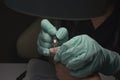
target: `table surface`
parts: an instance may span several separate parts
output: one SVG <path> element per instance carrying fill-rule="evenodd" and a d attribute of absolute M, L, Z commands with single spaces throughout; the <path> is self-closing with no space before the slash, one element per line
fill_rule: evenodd
<path fill-rule="evenodd" d="M 16 80 L 17 77 L 26 70 L 27 66 L 27 64 L 25 63 L 0 63 L 0 80 Z M 107 76 L 101 75 L 102 80 L 115 80 L 114 77 L 110 76 Z"/>
<path fill-rule="evenodd" d="M 16 80 L 17 77 L 26 70 L 27 64 L 25 63 L 0 63 L 0 80 Z"/>

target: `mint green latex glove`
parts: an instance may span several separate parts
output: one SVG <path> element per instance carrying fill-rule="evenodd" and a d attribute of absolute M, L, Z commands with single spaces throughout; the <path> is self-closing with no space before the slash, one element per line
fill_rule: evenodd
<path fill-rule="evenodd" d="M 37 43 L 38 48 L 38 52 L 42 55 L 46 56 L 50 56 L 50 52 L 49 49 L 53 47 L 52 39 L 53 37 L 57 37 L 57 38 L 59 42 L 60 43 L 56 46 L 59 46 L 63 43 L 68 40 L 68 32 L 66 28 L 62 27 L 57 30 L 55 27 L 55 26 L 52 25 L 47 19 L 43 19 L 41 22 L 41 30 L 38 36 Z"/>
<path fill-rule="evenodd" d="M 119 70 L 120 70 L 120 57 L 118 53 L 108 50 L 99 45 L 97 42 L 90 37 L 86 35 L 82 35 L 74 37 L 73 38 L 66 42 L 61 46 L 59 50 L 56 54 L 54 58 L 54 59 L 56 62 L 60 62 L 64 64 L 70 71 L 71 75 L 82 78 L 82 77 L 86 77 L 94 73 L 99 72 L 100 72 L 107 75 L 111 75 L 115 73 Z"/>

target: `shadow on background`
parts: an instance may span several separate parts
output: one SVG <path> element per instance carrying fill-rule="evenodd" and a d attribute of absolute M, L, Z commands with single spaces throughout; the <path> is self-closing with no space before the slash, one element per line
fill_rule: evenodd
<path fill-rule="evenodd" d="M 19 13 L 12 10 L 6 7 L 3 2 L 5 0 L 0 0 L 0 33 L 1 31 L 0 35 L 1 33 L 0 42 L 0 62 L 25 62 L 28 60 L 20 58 L 17 54 L 16 47 L 16 41 L 19 36 L 30 24 L 32 22 L 38 18 L 31 16 Z"/>

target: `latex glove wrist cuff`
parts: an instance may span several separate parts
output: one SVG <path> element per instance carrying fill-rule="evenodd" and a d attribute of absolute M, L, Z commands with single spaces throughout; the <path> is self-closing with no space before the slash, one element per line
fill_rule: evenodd
<path fill-rule="evenodd" d="M 119 71 L 120 69 L 120 56 L 117 52 L 111 51 L 107 49 L 104 48 L 104 53 L 103 54 L 104 58 L 103 61 L 103 65 L 100 72 L 106 75 L 113 75 Z"/>

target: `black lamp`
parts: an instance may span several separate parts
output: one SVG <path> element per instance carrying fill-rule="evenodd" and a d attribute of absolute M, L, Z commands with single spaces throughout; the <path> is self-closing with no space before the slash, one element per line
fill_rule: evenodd
<path fill-rule="evenodd" d="M 98 17 L 104 14 L 106 9 L 106 1 L 108 0 L 5 0 L 5 4 L 10 8 L 16 11 L 30 15 L 43 17 L 44 18 L 51 18 L 69 20 L 80 20 L 87 19 L 95 17 Z"/>

